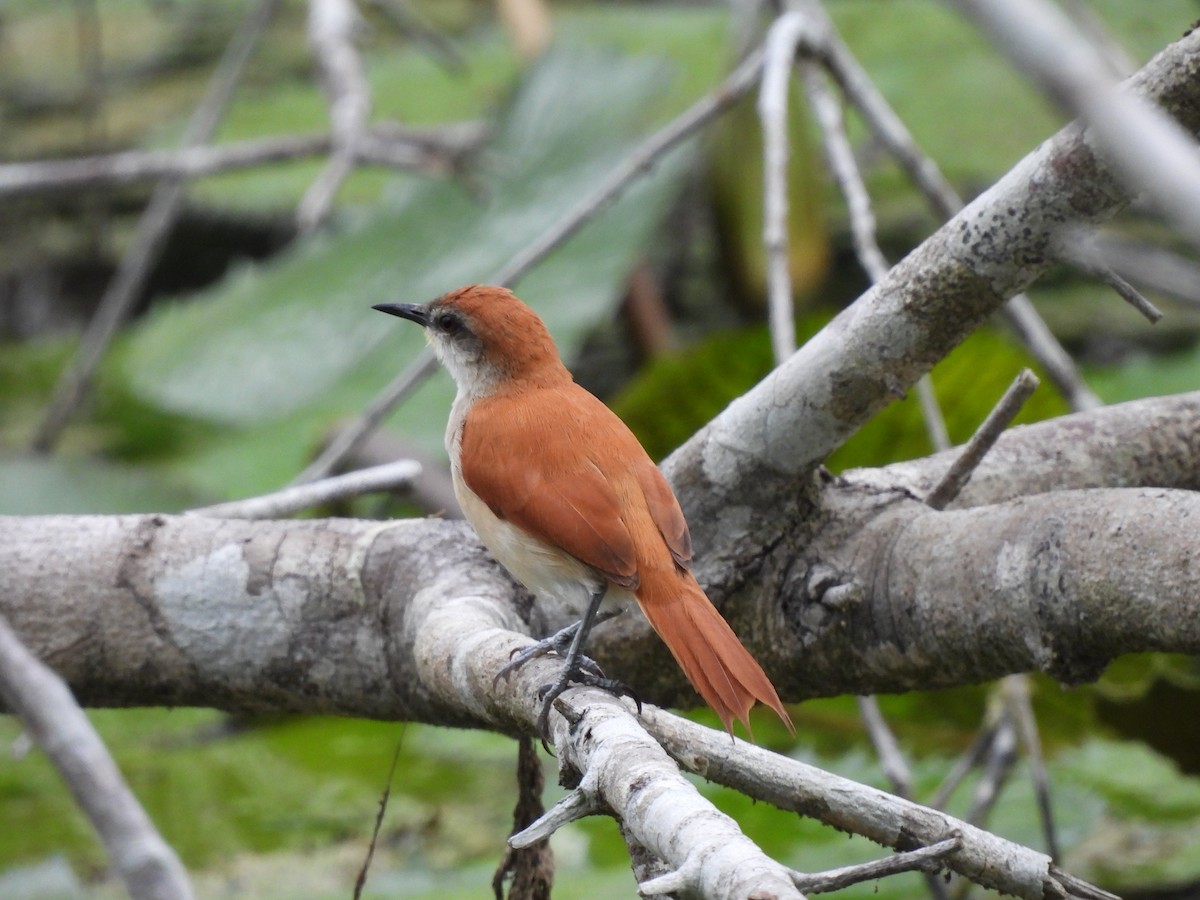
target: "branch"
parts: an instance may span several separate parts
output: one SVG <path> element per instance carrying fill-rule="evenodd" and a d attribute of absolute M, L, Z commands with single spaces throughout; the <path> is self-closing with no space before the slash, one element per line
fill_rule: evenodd
<path fill-rule="evenodd" d="M 821 49 L 823 62 L 844 93 L 848 102 L 857 108 L 874 136 L 896 160 L 925 197 L 933 211 L 946 220 L 962 210 L 964 203 L 933 160 L 923 152 L 907 128 L 830 25 L 826 42 Z M 1074 363 L 1024 294 L 1016 294 L 1003 308 L 1002 315 L 1016 331 L 1020 339 L 1076 411 L 1101 406 L 1098 399 L 1083 382 Z M 808 15 L 828 22 L 828 16 L 818 4 L 805 0 L 802 7 Z"/>
<path fill-rule="evenodd" d="M 769 497 L 805 478 L 820 461 L 881 408 L 890 403 L 1015 294 L 1054 264 L 1055 239 L 1066 226 L 1099 223 L 1129 202 L 1130 194 L 1094 152 L 1079 127 L 1069 127 L 1048 141 L 916 249 L 883 279 L 755 388 L 739 399 L 671 457 L 666 467 L 672 480 L 704 487 L 691 493 L 697 500 L 686 511 L 697 529 L 698 546 L 717 541 L 706 529 L 715 528 L 731 507 L 770 509 Z M 1200 33 L 1194 33 L 1163 51 L 1129 82 L 1129 89 L 1163 106 L 1192 131 L 1200 127 Z"/>
<path fill-rule="evenodd" d="M 535 660 L 495 686 L 492 677 L 524 641 L 515 608 L 520 596 L 458 524 L 429 521 L 373 523 L 344 520 L 251 523 L 191 517 L 0 517 L 0 599 L 34 650 L 60 668 L 86 702 L 97 704 L 198 704 L 239 711 L 286 710 L 419 720 L 528 733 L 540 709 L 539 689 L 557 670 L 553 660 Z M 824 800 L 783 800 L 770 791 L 811 798 L 791 767 L 774 789 L 753 762 L 763 755 L 787 767 L 799 765 L 691 724 L 681 725 L 689 765 L 701 774 L 896 847 L 912 850 L 911 837 L 929 845 L 958 830 L 965 842 L 946 864 L 983 883 L 1029 897 L 1029 886 L 1006 881 L 1048 877 L 1042 856 L 860 785 L 852 796 L 833 780 Z M 678 878 L 699 878 L 679 855 L 687 842 L 673 842 L 683 810 L 699 811 L 690 785 L 670 775 L 651 815 L 640 821 L 638 784 L 656 784 L 661 761 L 649 758 L 655 781 L 630 778 L 630 761 L 656 752 L 625 706 L 604 693 L 565 694 L 567 717 L 552 716 L 555 740 L 565 762 L 594 778 L 587 788 L 637 830 L 637 841 L 663 858 Z M 1064 596 L 1053 613 L 1071 620 L 1065 630 L 1043 614 L 1041 636 L 1086 653 L 1088 648 L 1136 649 L 1160 639 L 1179 649 L 1200 647 L 1195 606 L 1200 586 L 1158 578 L 1154 585 L 1117 586 L 1118 623 L 1102 599 Z M 894 575 L 889 589 L 913 610 L 913 632 L 903 637 L 912 654 L 879 651 L 877 630 L 854 619 L 847 644 L 861 646 L 858 660 L 817 645 L 805 657 L 805 667 L 836 665 L 845 676 L 884 662 L 918 669 L 945 653 L 935 642 L 953 642 L 957 654 L 973 658 L 982 652 L 941 619 L 967 620 L 994 657 L 999 640 L 1020 652 L 1026 635 L 1010 635 L 993 598 L 985 604 L 951 584 L 941 593 L 904 591 L 908 571 Z M 906 529 L 906 535 L 941 522 L 949 534 L 961 534 L 986 517 L 1021 552 L 1005 509 L 960 513 L 929 513 Z M 752 856 L 769 869 L 774 865 L 723 825 L 713 834 L 739 866 Z M 1134 583 L 1136 579 L 1117 547 L 1095 550 Z M 678 758 L 661 725 L 668 717 L 648 708 L 643 720 Z M 1078 497 L 1063 506 L 1094 526 L 1102 520 Z M 1016 590 L 1008 591 L 1016 616 L 1032 620 Z M 896 559 L 918 559 L 903 539 L 893 543 Z M 1129 629 L 1127 614 L 1154 625 L 1151 634 Z M 1070 612 L 1075 602 L 1088 604 L 1083 630 Z M 932 609 L 938 596 L 956 596 L 956 609 Z M 954 571 L 965 571 L 960 547 L 950 547 Z M 1122 510 L 1137 510 L 1124 492 L 1087 492 L 1099 496 L 1121 493 Z M 1153 498 L 1158 521 L 1169 521 L 1159 496 Z M 1028 518 L 1045 524 L 1049 510 L 1033 509 Z M 1200 514 L 1200 500 L 1188 494 L 1192 516 Z M 946 539 L 941 529 L 913 540 Z M 877 798 L 875 806 L 851 803 L 862 796 Z M 1014 865 L 983 865 L 981 855 Z M 1074 570 L 1095 572 L 1082 559 Z M 1123 512 L 1127 532 L 1135 516 Z"/>
<path fill-rule="evenodd" d="M 193 895 L 185 870 L 171 847 L 164 841 L 125 782 L 99 736 L 63 681 L 27 650 L 0 615 L 0 696 L 8 710 L 15 712 L 60 773 L 79 806 L 85 812 L 105 846 L 110 859 L 132 897 L 141 900 L 189 900 Z"/>
<path fill-rule="evenodd" d="M 543 602 L 531 608 L 461 523 L 430 520 L 377 523 L 336 520 L 246 522 L 190 517 L 0 517 L 0 609 L 36 653 L 59 670 L 84 702 L 93 705 L 202 705 L 238 711 L 324 712 L 524 731 L 524 715 L 537 715 L 536 692 L 554 665 L 519 688 L 464 690 L 451 663 L 467 646 L 492 678 L 527 631 L 545 635 L 572 615 Z M 951 686 L 1037 669 L 1069 682 L 1091 677 L 1117 654 L 1155 650 L 1200 652 L 1200 572 L 1182 563 L 1195 555 L 1194 539 L 1184 523 L 1200 519 L 1200 496 L 1194 492 L 1133 489 L 1057 492 L 995 506 L 937 513 L 916 502 L 833 483 L 827 491 L 826 531 L 769 548 L 766 557 L 731 568 L 709 591 L 725 597 L 748 564 L 761 570 L 733 617 L 736 628 L 788 698 Z M 591 650 L 602 666 L 654 703 L 694 699 L 642 617 L 632 610 L 598 629 Z M 826 582 L 809 597 L 801 553 L 839 567 L 872 590 L 834 606 L 837 584 Z M 522 704 L 502 698 L 528 690 Z"/>
<path fill-rule="evenodd" d="M 287 488 L 263 496 L 228 502 L 191 510 L 186 514 L 206 516 L 212 518 L 262 519 L 285 517 L 311 507 L 349 499 L 365 494 L 396 490 L 407 487 L 421 472 L 421 465 L 411 459 L 389 463 Z"/>
<path fill-rule="evenodd" d="M 730 739 L 688 721 L 651 709 L 644 718 L 651 734 L 685 770 L 753 797 L 902 851 L 936 844 L 954 835 L 960 842 L 959 848 L 941 858 L 946 867 L 983 886 L 1030 900 L 1043 900 L 1048 897 L 1112 897 L 1088 884 L 1092 893 L 1068 889 L 1081 883 L 1074 879 L 1068 885 L 1048 856 L 1000 838 L 948 815 L 738 740 Z"/>
<path fill-rule="evenodd" d="M 364 133 L 371 108 L 371 95 L 363 63 L 354 44 L 355 32 L 364 25 L 353 0 L 309 0 L 308 34 L 309 44 L 317 60 L 321 83 L 327 97 L 334 150 L 325 166 L 303 197 L 297 210 L 297 223 L 302 232 L 317 228 L 328 218 L 338 189 L 355 166 L 358 146 Z"/>
<path fill-rule="evenodd" d="M 1047 491 L 1107 487 L 1158 487 L 1200 491 L 1200 392 L 1139 400 L 1007 430 L 973 473 L 971 481 L 950 507 L 959 508 L 1000 502 Z M 956 456 L 957 450 L 880 468 L 847 471 L 842 477 L 849 484 L 881 491 L 902 490 L 921 497 L 929 493 Z"/>
<path fill-rule="evenodd" d="M 1122 653 L 1162 650 L 1191 653 L 1200 650 L 1200 572 L 1193 564 L 1197 543 L 1188 523 L 1200 517 L 1200 493 L 1150 489 L 1099 489 L 1038 494 L 1002 504 L 945 512 L 929 512 L 915 501 L 862 493 L 858 487 L 833 485 L 827 493 L 827 513 L 839 523 L 808 552 L 845 570 L 847 578 L 871 587 L 859 605 L 801 630 L 793 653 L 804 660 L 802 670 L 789 672 L 803 695 L 819 687 L 832 693 L 924 689 L 986 681 L 1016 672 L 1041 671 L 1067 684 L 1096 679 L 1108 663 Z M 783 601 L 802 605 L 806 600 L 793 596 Z"/>
<path fill-rule="evenodd" d="M 42 192 L 111 189 L 166 178 L 190 180 L 242 169 L 325 155 L 331 151 L 334 139 L 327 133 L 271 137 L 229 144 L 196 146 L 173 150 L 127 151 L 106 155 L 72 159 L 9 163 L 0 165 L 0 200 Z M 455 125 L 424 129 L 404 127 L 396 123 L 380 123 L 365 132 L 356 150 L 359 163 L 443 174 L 457 169 L 464 157 L 477 148 L 486 131 L 480 123 L 466 122 Z"/>
<path fill-rule="evenodd" d="M 640 894 L 680 893 L 711 898 L 741 898 L 757 895 L 800 899 L 788 869 L 770 859 L 741 832 L 734 820 L 714 809 L 626 707 L 606 693 L 589 689 L 571 692 L 559 701 L 560 715 L 551 720 L 562 772 L 573 773 L 578 785 L 546 815 L 511 840 L 514 846 L 526 846 L 546 837 L 563 824 L 608 808 L 616 815 L 627 835 L 667 865 L 668 872 L 639 885 Z"/>
<path fill-rule="evenodd" d="M 960 451 L 952 464 L 925 499 L 926 505 L 935 510 L 944 509 L 963 489 L 988 452 L 1010 424 L 1040 382 L 1029 369 L 1024 369 L 1018 376 L 967 443 Z"/>
<path fill-rule="evenodd" d="M 1120 176 L 1129 192 L 1144 191 L 1156 208 L 1195 245 L 1200 246 L 1200 158 L 1195 139 L 1166 114 L 1139 98 L 1119 89 L 1103 54 L 1082 37 L 1061 10 L 1045 0 L 953 0 L 1022 70 L 1034 77 L 1054 100 L 1087 124 L 1089 133 Z"/>

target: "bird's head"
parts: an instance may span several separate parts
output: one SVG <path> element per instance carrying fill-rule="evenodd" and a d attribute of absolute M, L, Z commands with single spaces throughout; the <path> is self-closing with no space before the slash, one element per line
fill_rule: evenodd
<path fill-rule="evenodd" d="M 484 396 L 507 384 L 519 382 L 549 382 L 571 377 L 562 364 L 550 334 L 537 314 L 507 289 L 488 285 L 470 285 L 445 294 L 425 304 L 389 303 L 374 305 L 374 309 L 410 320 L 423 326 L 428 341 L 461 390 L 479 396 Z"/>

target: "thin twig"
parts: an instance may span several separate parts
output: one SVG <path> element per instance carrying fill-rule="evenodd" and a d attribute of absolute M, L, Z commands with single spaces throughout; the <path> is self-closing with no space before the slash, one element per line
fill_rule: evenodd
<path fill-rule="evenodd" d="M 1074 411 L 1079 412 L 1100 408 L 1104 404 L 1084 381 L 1074 361 L 1051 331 L 1026 294 L 1022 293 L 1014 296 L 1002 307 L 1001 312 L 1009 326 L 1013 329 L 1024 346 L 1039 364 Z"/>
<path fill-rule="evenodd" d="M 936 453 L 952 448 L 952 444 L 941 408 L 936 396 L 931 375 L 927 373 L 917 382 L 916 389 L 923 420 L 933 448 Z"/>
<path fill-rule="evenodd" d="M 0 694 L 7 709 L 17 713 L 27 730 L 61 774 L 69 790 L 103 842 L 111 862 L 132 897 L 138 900 L 189 900 L 193 895 L 187 874 L 172 848 L 165 842 L 129 788 L 105 746 L 64 682 L 25 648 L 5 619 L 0 615 Z"/>
<path fill-rule="evenodd" d="M 437 368 L 437 360 L 432 350 L 426 346 L 370 403 L 359 417 L 338 432 L 334 439 L 291 483 L 296 485 L 309 483 L 325 477 L 331 472 L 347 457 L 355 453 L 391 411 L 415 391 Z"/>
<path fill-rule="evenodd" d="M 1061 859 L 1054 820 L 1049 777 L 1042 751 L 1039 732 L 1030 697 L 1029 678 L 1023 675 L 1014 675 L 1001 680 L 1001 690 L 1029 762 L 1048 854 L 1055 860 Z"/>
<path fill-rule="evenodd" d="M 946 867 L 986 887 L 1017 896 L 1032 898 L 1079 896 L 1114 898 L 1106 893 L 1072 879 L 1072 892 L 1061 890 L 1065 875 L 1043 854 L 1011 842 L 948 815 L 738 740 L 647 705 L 638 720 L 683 769 L 789 811 L 812 817 L 841 830 L 859 834 L 887 846 L 933 844 L 954 833 L 962 837 L 962 848 L 946 857 Z"/>
<path fill-rule="evenodd" d="M 847 132 L 841 104 L 830 90 L 825 73 L 813 63 L 806 63 L 801 69 L 808 99 L 821 131 L 823 144 L 830 169 L 846 201 L 856 256 L 872 283 L 878 282 L 886 276 L 890 266 L 878 245 L 876 234 L 876 223 L 869 195 L 857 164 Z"/>
<path fill-rule="evenodd" d="M 936 510 L 944 509 L 959 493 L 969 480 L 975 469 L 1018 412 L 1023 404 L 1039 384 L 1037 377 L 1026 368 L 1017 377 L 951 465 L 948 471 L 925 499 L 925 504 Z"/>
<path fill-rule="evenodd" d="M 1088 237 L 1074 237 L 1063 240 L 1059 253 L 1062 259 L 1103 282 L 1147 319 L 1151 324 L 1155 324 L 1163 318 L 1163 313 L 1133 286 L 1111 268 Z"/>
<path fill-rule="evenodd" d="M 368 0 L 370 4 L 380 10 L 387 19 L 399 30 L 427 49 L 444 66 L 453 72 L 460 73 L 466 71 L 466 62 L 463 55 L 450 39 L 428 22 L 404 0 Z"/>
<path fill-rule="evenodd" d="M 548 838 L 520 849 L 508 845 L 492 878 L 493 894 L 497 900 L 504 900 L 504 881 L 511 879 L 509 894 L 511 900 L 526 898 L 549 898 L 553 884 L 554 864 L 553 852 Z M 544 775 L 535 743 L 528 735 L 518 738 L 518 758 L 517 771 L 518 799 L 513 812 L 513 834 L 519 833 L 546 814 L 543 803 Z"/>
<path fill-rule="evenodd" d="M 400 737 L 397 741 L 383 790 L 378 803 L 378 808 L 367 853 L 356 877 L 353 894 L 353 900 L 360 900 L 362 893 L 373 858 L 390 796 L 390 792 L 403 743 L 403 730 Z"/>
<path fill-rule="evenodd" d="M 327 96 L 333 146 L 333 151 L 324 168 L 307 190 L 298 207 L 296 216 L 299 229 L 304 232 L 317 228 L 328 219 L 337 191 L 355 167 L 358 146 L 364 133 L 371 108 L 371 96 L 363 62 L 355 46 L 356 31 L 362 27 L 362 20 L 353 0 L 310 0 L 308 23 L 309 44 L 318 62 L 322 85 Z"/>
<path fill-rule="evenodd" d="M 511 287 L 548 254 L 575 235 L 640 175 L 650 170 L 656 160 L 723 112 L 755 85 L 762 67 L 762 49 L 753 53 L 730 73 L 722 83 L 645 141 L 612 170 L 607 178 L 532 244 L 494 275 L 493 283 Z M 363 414 L 340 433 L 337 440 L 297 477 L 296 482 L 308 481 L 334 470 L 345 455 L 351 452 L 417 387 L 437 368 L 432 352 L 426 349 L 372 400 Z"/>
<path fill-rule="evenodd" d="M 214 518 L 263 519 L 284 517 L 317 505 L 353 498 L 364 494 L 394 490 L 404 487 L 419 475 L 421 466 L 411 459 L 394 462 L 287 488 L 261 496 L 218 504 L 191 510 L 186 514 Z"/>
<path fill-rule="evenodd" d="M 1095 251 L 1113 271 L 1128 279 L 1132 279 L 1150 289 L 1196 309 L 1200 307 L 1200 264 L 1170 249 L 1126 236 L 1100 233 L 1091 236 Z"/>
<path fill-rule="evenodd" d="M 898 796 L 911 799 L 913 786 L 911 770 L 900 749 L 894 734 L 885 720 L 874 696 L 857 696 L 859 713 L 886 776 Z"/>
<path fill-rule="evenodd" d="M 765 53 L 757 107 L 763 136 L 763 241 L 767 257 L 769 329 L 776 365 L 781 363 L 796 350 L 795 318 L 788 246 L 788 98 L 793 64 L 801 41 L 810 36 L 810 20 L 799 12 L 789 12 L 779 17 L 772 25 L 765 40 Z"/>
<path fill-rule="evenodd" d="M 42 452 L 52 449 L 63 429 L 85 395 L 97 367 L 144 286 L 182 208 L 187 184 L 176 177 L 159 183 L 141 217 L 132 246 L 122 258 L 118 268 L 82 338 L 75 357 L 60 379 L 46 413 L 35 435 L 33 449 Z M 260 0 L 231 40 L 210 81 L 207 93 L 190 118 L 182 142 L 185 147 L 207 143 L 221 120 L 243 71 L 261 36 L 280 4 L 280 0 Z"/>
<path fill-rule="evenodd" d="M 165 178 L 191 180 L 236 170 L 325 155 L 333 148 L 333 138 L 327 133 L 269 137 L 222 145 L 199 145 L 172 150 L 129 151 L 72 159 L 31 161 L 0 164 L 0 200 L 32 194 L 117 188 Z M 357 147 L 358 163 L 442 174 L 458 170 L 464 157 L 478 147 L 487 131 L 478 121 L 423 129 L 390 123 L 380 123 L 365 132 Z"/>
<path fill-rule="evenodd" d="M 975 788 L 972 804 L 965 819 L 980 828 L 984 826 L 1013 770 L 1016 760 L 1017 740 L 1013 720 L 1006 709 L 1000 717 L 986 760 L 982 777 Z"/>
<path fill-rule="evenodd" d="M 1118 78 L 1124 78 L 1134 73 L 1138 67 L 1137 62 L 1112 36 L 1101 19 L 1089 5 L 1089 0 L 1060 0 L 1063 11 L 1067 14 L 1078 29 L 1103 56 L 1111 74 Z"/>
<path fill-rule="evenodd" d="M 966 777 L 988 754 L 995 734 L 996 724 L 985 717 L 985 722 L 967 750 L 960 756 L 928 802 L 929 806 L 936 809 L 943 809 L 954 792 Z"/>
<path fill-rule="evenodd" d="M 624 189 L 638 177 L 651 170 L 656 160 L 692 135 L 726 110 L 757 83 L 763 64 L 763 50 L 753 52 L 742 62 L 714 89 L 645 141 L 611 171 L 608 177 L 532 244 L 495 275 L 494 280 L 499 285 L 512 286 L 549 253 L 572 237 L 619 196 Z"/>
<path fill-rule="evenodd" d="M 961 848 L 961 839 L 955 835 L 933 845 L 868 862 L 812 874 L 793 872 L 793 880 L 797 888 L 807 894 L 825 893 L 843 889 L 852 885 L 915 870 L 919 870 L 932 874 L 944 868 L 943 858 Z"/>

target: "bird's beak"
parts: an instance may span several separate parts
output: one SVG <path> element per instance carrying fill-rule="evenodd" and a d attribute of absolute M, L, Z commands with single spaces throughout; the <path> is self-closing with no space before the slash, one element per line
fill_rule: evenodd
<path fill-rule="evenodd" d="M 424 305 L 401 303 L 384 303 L 375 305 L 371 308 L 379 311 L 410 320 L 424 327 L 429 325 L 428 311 Z"/>

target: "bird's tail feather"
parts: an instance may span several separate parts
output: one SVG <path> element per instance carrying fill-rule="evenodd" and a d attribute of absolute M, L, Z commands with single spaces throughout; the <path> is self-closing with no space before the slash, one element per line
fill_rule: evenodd
<path fill-rule="evenodd" d="M 757 700 L 770 707 L 794 734 L 794 727 L 772 683 L 689 573 L 672 573 L 674 584 L 656 584 L 660 579 L 644 580 L 638 593 L 639 602 L 650 624 L 666 645 L 695 689 L 714 710 L 730 734 L 734 718 L 750 729 L 748 714 Z"/>

